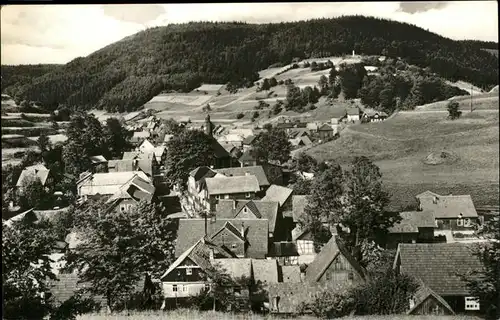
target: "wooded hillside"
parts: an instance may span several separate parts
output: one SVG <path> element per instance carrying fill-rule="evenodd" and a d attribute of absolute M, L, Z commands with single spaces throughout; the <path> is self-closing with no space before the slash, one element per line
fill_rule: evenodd
<path fill-rule="evenodd" d="M 387 20 L 357 16 L 350 16 L 333 19 L 323 19 L 286 23 L 257 25 L 241 23 L 218 23 L 200 22 L 152 28 L 138 33 L 103 48 L 84 58 L 80 57 L 61 67 L 34 79 L 31 83 L 18 82 L 6 88 L 2 85 L 4 91 L 20 100 L 36 101 L 50 111 L 62 104 L 87 108 L 103 108 L 109 111 L 134 111 L 163 90 L 191 90 L 203 83 L 232 83 L 240 86 L 252 84 L 258 77 L 257 71 L 264 69 L 273 64 L 289 64 L 295 58 L 323 57 L 348 54 L 355 50 L 357 54 L 396 56 L 403 58 L 407 63 L 429 68 L 446 79 L 467 81 L 488 90 L 498 83 L 498 58 L 479 48 L 476 42 L 454 41 L 411 25 Z"/>

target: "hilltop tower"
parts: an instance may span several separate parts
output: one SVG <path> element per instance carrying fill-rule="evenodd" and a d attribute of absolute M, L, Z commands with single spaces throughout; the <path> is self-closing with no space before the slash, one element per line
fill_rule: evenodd
<path fill-rule="evenodd" d="M 208 113 L 207 116 L 205 118 L 205 124 L 204 128 L 205 130 L 205 134 L 209 136 L 212 136 L 213 129 L 213 125 L 210 120 L 210 116 Z"/>

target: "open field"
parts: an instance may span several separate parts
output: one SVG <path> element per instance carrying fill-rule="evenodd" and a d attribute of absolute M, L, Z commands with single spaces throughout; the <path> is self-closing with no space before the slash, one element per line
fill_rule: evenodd
<path fill-rule="evenodd" d="M 123 319 L 132 320 L 154 320 L 165 319 L 188 320 L 202 319 L 205 320 L 259 320 L 291 319 L 302 320 L 314 320 L 319 319 L 313 316 L 301 316 L 293 317 L 266 315 L 250 314 L 237 314 L 217 312 L 208 311 L 204 312 L 186 309 L 180 309 L 171 311 L 155 311 L 135 312 L 115 314 L 86 314 L 77 316 L 77 320 L 105 320 L 119 320 Z M 396 315 L 383 316 L 381 315 L 372 315 L 370 316 L 352 316 L 341 318 L 347 320 L 479 320 L 480 318 L 469 316 L 418 316 Z"/>
<path fill-rule="evenodd" d="M 479 95 L 473 95 L 472 98 L 473 110 L 499 110 L 499 95 L 497 91 L 492 93 L 483 93 Z M 416 107 L 416 111 L 433 110 L 442 110 L 446 112 L 449 101 L 445 100 Z M 461 96 L 449 99 L 458 102 L 460 106 L 460 110 L 465 111 L 470 111 L 471 96 Z"/>
<path fill-rule="evenodd" d="M 443 112 L 407 112 L 398 114 L 382 123 L 376 123 L 353 125 L 344 130 L 339 139 L 309 149 L 307 153 L 321 160 L 334 160 L 346 165 L 356 156 L 366 156 L 374 160 L 381 170 L 385 184 L 393 196 L 393 206 L 400 207 L 413 202 L 413 197 L 420 192 L 430 189 L 442 194 L 471 194 L 476 205 L 497 204 L 499 195 L 499 145 L 498 112 L 480 112 L 464 113 L 460 119 L 453 121 L 446 119 L 447 114 Z M 444 151 L 450 153 L 454 161 L 449 160 L 437 165 L 424 164 L 424 160 L 432 153 L 439 154 Z"/>

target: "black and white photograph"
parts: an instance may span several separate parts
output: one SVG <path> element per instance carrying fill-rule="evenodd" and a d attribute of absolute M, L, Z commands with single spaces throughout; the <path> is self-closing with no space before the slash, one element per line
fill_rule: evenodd
<path fill-rule="evenodd" d="M 2 320 L 279 320 L 283 319 L 406 320 L 500 320 L 500 182 L 498 1 L 287 2 L 69 4 L 55 1 L 5 2 L 1 7 L 2 277 Z"/>

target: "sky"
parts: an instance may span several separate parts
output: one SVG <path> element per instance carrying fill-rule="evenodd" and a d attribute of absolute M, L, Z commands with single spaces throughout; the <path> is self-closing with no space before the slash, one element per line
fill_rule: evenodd
<path fill-rule="evenodd" d="M 372 2 L 264 3 L 133 4 L 111 5 L 9 5 L 1 7 L 1 64 L 67 63 L 75 58 L 86 56 L 105 46 L 149 27 L 194 21 L 245 21 L 249 23 L 262 23 L 303 20 L 314 18 L 330 18 L 353 14 L 372 16 L 410 23 L 449 38 L 458 40 L 469 39 L 498 42 L 498 1 L 433 1 L 431 2 Z"/>

